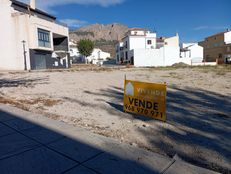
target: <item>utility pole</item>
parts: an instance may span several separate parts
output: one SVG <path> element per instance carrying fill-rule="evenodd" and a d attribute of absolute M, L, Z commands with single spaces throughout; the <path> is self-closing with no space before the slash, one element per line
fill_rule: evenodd
<path fill-rule="evenodd" d="M 27 51 L 26 53 L 25 45 L 26 41 L 24 40 L 22 41 L 23 45 L 23 49 L 24 59 L 24 70 L 27 70 L 27 66 L 26 55 Z"/>

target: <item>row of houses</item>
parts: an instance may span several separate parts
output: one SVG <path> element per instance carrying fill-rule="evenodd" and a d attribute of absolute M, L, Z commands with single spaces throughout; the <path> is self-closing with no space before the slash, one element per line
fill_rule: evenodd
<path fill-rule="evenodd" d="M 179 43 L 179 35 L 177 34 L 171 37 L 162 37 L 158 38 L 156 33 L 143 29 L 137 28 L 133 28 L 127 32 L 126 36 L 116 45 L 116 60 L 117 64 L 130 64 L 136 67 L 166 66 L 170 66 L 177 63 L 184 63 L 190 65 L 215 65 L 218 63 L 231 63 L 231 31 L 229 30 L 207 37 L 204 41 L 197 43 Z"/>
<path fill-rule="evenodd" d="M 71 58 L 78 63 L 78 61 L 100 64 L 108 58 L 111 55 L 99 49 L 94 49 L 92 55 L 86 58 L 81 57 L 77 49 L 75 44 L 69 43 L 69 30 L 67 26 L 57 21 L 56 17 L 51 15 L 36 8 L 35 4 L 35 0 L 30 0 L 29 5 L 15 0 L 0 0 L 0 31 L 1 35 L 0 46 L 0 70 L 33 70 L 59 68 L 69 68 L 72 62 Z M 195 43 L 186 43 L 180 44 L 178 34 L 171 37 L 160 37 L 158 38 L 156 33 L 143 29 L 135 28 L 128 31 L 123 39 L 116 46 L 116 60 L 117 64 L 130 64 L 138 67 L 141 66 L 170 66 L 176 63 L 182 62 L 188 64 L 192 64 L 218 60 L 222 63 L 231 62 L 231 31 L 228 30 L 206 38 L 203 42 Z"/>
<path fill-rule="evenodd" d="M 164 37 L 157 38 L 157 33 L 153 32 L 143 29 L 137 28 L 133 28 L 127 32 L 126 36 L 116 46 L 116 60 L 117 64 L 130 64 L 136 67 L 140 67 L 163 66 L 170 66 L 176 63 L 183 62 L 187 62 L 188 58 L 194 56 L 198 59 L 203 59 L 203 48 L 195 44 L 187 45 L 183 45 L 182 50 L 182 54 L 180 54 L 180 48 L 179 35 L 177 34 L 174 36 L 166 38 Z"/>

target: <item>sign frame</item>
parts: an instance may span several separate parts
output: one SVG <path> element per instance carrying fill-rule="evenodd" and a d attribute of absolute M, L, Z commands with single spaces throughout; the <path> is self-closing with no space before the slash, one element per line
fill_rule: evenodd
<path fill-rule="evenodd" d="M 144 116 L 162 121 L 166 122 L 167 118 L 166 111 L 166 105 L 167 87 L 166 83 L 162 84 L 158 83 L 152 83 L 139 81 L 131 80 L 127 80 L 125 75 L 124 86 L 124 91 L 123 108 L 124 112 L 131 113 Z"/>

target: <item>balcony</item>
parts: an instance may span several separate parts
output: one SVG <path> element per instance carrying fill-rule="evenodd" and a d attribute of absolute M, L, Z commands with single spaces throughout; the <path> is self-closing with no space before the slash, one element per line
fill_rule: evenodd
<path fill-rule="evenodd" d="M 54 47 L 54 51 L 69 51 L 68 40 L 68 38 L 66 36 L 62 36 L 57 34 L 53 34 L 53 41 Z"/>

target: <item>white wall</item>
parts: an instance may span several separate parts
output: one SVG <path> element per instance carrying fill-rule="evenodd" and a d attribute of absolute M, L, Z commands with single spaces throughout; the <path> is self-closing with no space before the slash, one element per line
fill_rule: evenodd
<path fill-rule="evenodd" d="M 80 55 L 80 54 L 77 48 L 71 47 L 70 50 L 70 57 L 79 57 Z"/>
<path fill-rule="evenodd" d="M 22 20 L 24 24 L 27 20 L 28 20 L 26 16 L 24 15 L 20 17 L 20 19 L 14 17 L 13 18 L 11 14 L 16 12 L 11 8 L 11 1 L 7 0 L 1 0 L 0 3 L 0 31 L 1 35 L 0 46 L 1 50 L 0 63 L 0 69 L 7 70 L 24 70 L 24 56 L 22 40 L 28 40 L 28 34 L 27 30 L 25 30 L 26 25 L 20 25 L 20 20 Z M 29 52 L 27 44 L 26 47 L 27 55 L 26 53 L 27 61 L 28 66 L 30 64 L 29 59 Z"/>
<path fill-rule="evenodd" d="M 104 52 L 101 50 L 100 49 L 99 58 L 100 58 L 104 60 L 106 60 L 106 59 L 111 57 L 110 53 Z"/>
<path fill-rule="evenodd" d="M 177 59 L 178 61 L 180 54 L 180 47 L 178 46 L 174 47 L 166 45 L 164 47 L 160 48 L 161 55 L 163 56 L 163 62 L 164 62 L 162 66 L 170 66 L 176 63 L 178 63 Z"/>
<path fill-rule="evenodd" d="M 98 49 L 94 49 L 91 55 L 92 56 L 86 57 L 90 60 L 103 60 L 104 61 L 108 58 L 110 58 L 110 53 L 104 52 L 102 50 Z"/>
<path fill-rule="evenodd" d="M 132 37 L 133 36 L 129 37 L 129 39 L 128 50 L 139 49 L 145 49 L 146 44 L 145 43 L 145 37 L 140 36 L 142 37 L 137 36 L 133 37 Z"/>
<path fill-rule="evenodd" d="M 189 49 L 191 49 L 191 57 L 194 58 L 203 58 L 203 47 L 198 45 L 197 43 L 196 45 L 192 46 L 193 47 Z"/>
<path fill-rule="evenodd" d="M 185 48 L 186 48 L 190 51 L 182 52 L 181 51 L 180 57 L 183 58 L 192 58 L 190 59 L 197 58 L 202 58 L 203 60 L 203 47 L 198 45 L 199 44 L 196 43 L 192 44 L 183 44 L 182 47 Z"/>
<path fill-rule="evenodd" d="M 29 46 L 31 40 L 30 33 L 29 18 L 29 16 L 27 15 L 21 15 L 13 17 L 14 24 L 13 28 L 16 30 L 14 31 L 16 38 L 15 36 L 16 46 L 16 58 L 18 61 L 14 64 L 19 66 L 18 70 L 23 70 L 24 68 L 24 61 L 23 50 L 23 46 L 22 42 L 23 40 L 26 41 L 25 45 L 26 51 L 26 55 L 27 69 L 31 69 L 30 64 Z"/>
<path fill-rule="evenodd" d="M 173 47 L 178 47 L 179 45 L 179 38 L 178 34 L 175 36 L 167 38 L 164 40 L 166 44 L 167 45 Z"/>
<path fill-rule="evenodd" d="M 176 63 L 179 63 L 179 52 L 180 48 L 178 47 L 172 47 L 166 46 L 159 49 L 137 49 L 133 50 L 134 56 L 134 66 L 137 67 L 143 67 L 148 66 L 146 67 L 159 66 L 170 66 Z"/>
<path fill-rule="evenodd" d="M 135 49 L 134 51 L 133 49 L 134 57 L 134 66 L 137 67 L 147 67 L 158 66 L 162 66 L 163 64 L 163 60 L 160 56 L 159 58 L 159 50 L 157 49 L 151 49 L 147 50 L 143 49 Z"/>
<path fill-rule="evenodd" d="M 231 42 L 231 31 L 227 32 L 224 34 L 224 36 L 225 37 L 224 41 L 226 44 L 230 44 Z"/>

